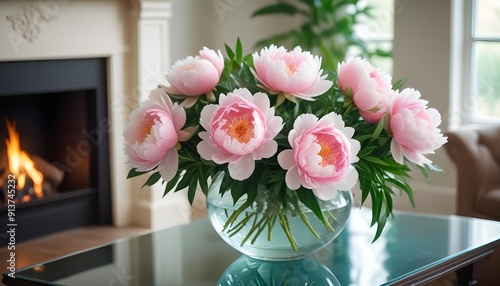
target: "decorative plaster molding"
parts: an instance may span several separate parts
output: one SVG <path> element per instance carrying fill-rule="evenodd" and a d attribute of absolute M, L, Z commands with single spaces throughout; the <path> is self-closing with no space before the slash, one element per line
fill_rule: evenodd
<path fill-rule="evenodd" d="M 12 29 L 20 34 L 23 38 L 29 42 L 33 42 L 37 37 L 41 30 L 41 27 L 55 19 L 59 11 L 61 4 L 65 4 L 68 0 L 53 0 L 49 1 L 28 2 L 15 14 L 6 16 L 7 20 L 12 23 Z"/>

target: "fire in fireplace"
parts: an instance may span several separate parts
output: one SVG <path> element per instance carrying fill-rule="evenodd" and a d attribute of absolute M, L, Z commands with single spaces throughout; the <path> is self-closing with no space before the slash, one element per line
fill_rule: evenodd
<path fill-rule="evenodd" d="M 15 123 L 7 119 L 6 124 L 8 135 L 6 141 L 6 154 L 1 155 L 0 168 L 0 186 L 4 186 L 0 190 L 0 203 L 7 204 L 9 199 L 17 204 L 48 196 L 56 192 L 64 177 L 64 172 L 43 158 L 35 155 L 31 155 L 21 149 L 21 144 L 18 131 L 16 129 Z M 9 174 L 13 177 L 17 178 L 16 191 L 15 195 L 9 194 L 7 185 Z"/>
<path fill-rule="evenodd" d="M 0 225 L 7 225 L 8 198 L 7 178 L 15 173 L 16 181 L 15 214 L 17 223 L 16 238 L 18 242 L 70 228 L 96 224 L 111 224 L 111 196 L 108 135 L 109 125 L 107 114 L 107 81 L 106 58 L 76 59 L 6 62 L 0 62 Z M 7 242 L 0 238 L 0 246 Z"/>

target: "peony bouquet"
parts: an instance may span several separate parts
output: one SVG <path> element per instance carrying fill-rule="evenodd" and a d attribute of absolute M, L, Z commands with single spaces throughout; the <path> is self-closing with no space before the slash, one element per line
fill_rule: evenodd
<path fill-rule="evenodd" d="M 148 174 L 145 185 L 152 185 L 161 180 L 165 187 L 164 194 L 187 188 L 188 199 L 192 203 L 198 187 L 207 195 L 211 179 L 222 176 L 219 193 L 231 192 L 235 201 L 245 197 L 245 207 L 252 206 L 258 188 L 277 200 L 285 208 L 300 201 L 324 221 L 318 204 L 335 196 L 338 190 L 350 190 L 358 184 L 362 192 L 362 204 L 370 195 L 372 202 L 372 225 L 378 225 L 374 240 L 379 237 L 392 210 L 392 199 L 405 192 L 414 206 L 414 201 L 411 187 L 407 182 L 411 170 L 418 169 L 427 177 L 430 170 L 440 171 L 426 156 L 444 144 L 446 140 L 438 127 L 441 121 L 440 114 L 436 109 L 430 108 L 417 90 L 409 88 L 400 90 L 402 81 L 392 84 L 391 77 L 361 58 L 353 58 L 339 64 L 337 70 L 322 70 L 321 58 L 297 47 L 290 51 L 284 48 L 272 45 L 252 54 L 244 55 L 239 39 L 234 50 L 226 45 L 226 57 L 219 51 L 203 48 L 196 57 L 188 57 L 175 63 L 167 77 L 170 86 L 159 85 L 150 95 L 150 99 L 130 114 L 130 120 L 124 132 L 126 154 L 131 168 L 128 178 Z"/>

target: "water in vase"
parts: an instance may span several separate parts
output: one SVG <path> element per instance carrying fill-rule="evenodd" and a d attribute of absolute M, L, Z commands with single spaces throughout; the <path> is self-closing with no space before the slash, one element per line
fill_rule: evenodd
<path fill-rule="evenodd" d="M 301 208 L 300 212 L 296 211 L 279 211 L 266 207 L 257 207 L 249 208 L 239 214 L 231 224 L 226 225 L 227 221 L 242 204 L 237 203 L 236 205 L 228 204 L 226 198 L 208 199 L 207 206 L 210 220 L 218 233 L 226 242 L 239 251 L 256 259 L 269 260 L 285 260 L 301 258 L 319 249 L 333 240 L 342 230 L 345 225 L 350 214 L 351 206 L 351 192 L 339 192 L 339 196 L 333 200 L 323 204 L 322 209 L 324 216 L 329 224 L 328 228 L 312 211 L 305 207 Z"/>

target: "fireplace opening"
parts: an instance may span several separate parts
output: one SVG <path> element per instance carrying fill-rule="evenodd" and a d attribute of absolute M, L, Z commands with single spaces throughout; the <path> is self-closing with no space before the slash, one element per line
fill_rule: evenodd
<path fill-rule="evenodd" d="M 13 175 L 17 178 L 15 202 L 18 207 L 25 203 L 35 200 L 49 198 L 58 194 L 95 187 L 96 175 L 91 173 L 91 163 L 95 164 L 95 154 L 91 153 L 97 138 L 89 132 L 94 124 L 88 111 L 93 110 L 95 93 L 88 90 L 44 94 L 13 96 L 7 96 L 0 98 L 0 112 L 4 117 L 4 122 L 0 127 L 0 136 L 3 140 L 0 151 L 0 206 L 8 204 L 8 194 L 7 179 L 8 175 Z M 22 166 L 25 164 L 31 166 L 34 174 L 30 176 L 28 169 Z M 9 142 L 13 150 L 9 152 Z M 13 165 L 21 165 L 14 169 Z M 37 188 L 36 180 L 40 181 Z"/>
<path fill-rule="evenodd" d="M 10 204 L 15 204 L 16 241 L 23 241 L 70 228 L 98 224 L 111 224 L 111 196 L 109 172 L 109 121 L 107 115 L 107 84 L 106 59 L 70 59 L 62 60 L 0 62 L 0 224 L 7 225 L 13 221 L 7 221 Z M 8 178 L 16 178 L 16 190 L 14 199 L 9 193 Z M 5 245 L 7 241 L 0 239 L 0 245 Z"/>

